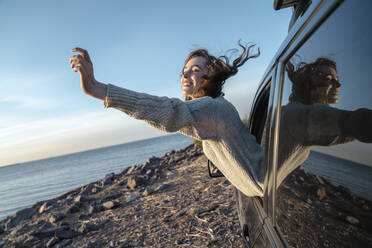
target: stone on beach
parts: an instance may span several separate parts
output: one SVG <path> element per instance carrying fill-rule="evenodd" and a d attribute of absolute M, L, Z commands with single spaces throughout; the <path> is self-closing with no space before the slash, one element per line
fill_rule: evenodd
<path fill-rule="evenodd" d="M 108 201 L 106 202 L 105 202 L 101 205 L 106 209 L 110 209 L 118 207 L 118 206 L 121 204 L 115 201 Z"/>
<path fill-rule="evenodd" d="M 127 175 L 131 174 L 135 171 L 137 167 L 135 166 L 131 166 L 126 172 Z"/>
<path fill-rule="evenodd" d="M 144 185 L 146 182 L 146 178 L 144 176 L 134 175 L 128 178 L 127 184 L 128 188 L 132 189 L 132 190 L 137 187 L 140 186 Z"/>
<path fill-rule="evenodd" d="M 52 247 L 57 243 L 58 243 L 58 239 L 54 237 L 52 237 L 46 244 L 46 246 L 47 248 Z"/>
<path fill-rule="evenodd" d="M 106 174 L 105 178 L 103 180 L 103 185 L 109 185 L 113 183 L 115 179 L 115 174 L 113 173 L 108 173 L 110 174 Z"/>
<path fill-rule="evenodd" d="M 346 219 L 350 224 L 358 224 L 359 222 L 360 221 L 356 218 L 351 216 L 347 216 Z"/>
<path fill-rule="evenodd" d="M 87 198 L 82 194 L 80 194 L 74 198 L 74 202 L 83 202 L 87 200 Z"/>
<path fill-rule="evenodd" d="M 52 205 L 53 204 L 49 201 L 44 202 L 40 207 L 38 211 L 40 215 L 41 214 L 45 211 L 49 209 Z"/>
<path fill-rule="evenodd" d="M 67 208 L 66 213 L 66 214 L 70 214 L 79 212 L 80 210 L 80 204 L 81 203 L 77 202 Z"/>
<path fill-rule="evenodd" d="M 110 193 L 105 197 L 104 198 L 105 201 L 113 200 L 118 198 L 122 196 L 123 194 L 120 192 L 114 192 Z"/>
<path fill-rule="evenodd" d="M 61 231 L 64 230 L 65 227 L 59 226 L 61 227 L 55 227 L 45 228 L 31 232 L 31 235 L 37 238 L 42 239 L 49 237 L 53 237 L 55 236 L 57 231 Z"/>
<path fill-rule="evenodd" d="M 28 219 L 37 214 L 36 210 L 33 208 L 27 208 L 17 212 L 15 215 L 8 217 L 9 218 L 5 224 L 5 230 L 8 230 L 13 227 L 20 223 L 20 222 Z"/>
<path fill-rule="evenodd" d="M 57 244 L 55 247 L 58 248 L 66 247 L 72 243 L 72 240 L 71 239 L 67 239 L 65 240 L 64 240 Z"/>
<path fill-rule="evenodd" d="M 152 194 L 153 192 L 154 191 L 150 188 L 146 188 L 142 194 L 144 196 L 148 196 Z"/>
<path fill-rule="evenodd" d="M 172 185 L 168 184 L 161 184 L 163 185 L 159 185 L 155 190 L 156 191 L 162 191 L 170 187 Z"/>
<path fill-rule="evenodd" d="M 174 173 L 170 171 L 169 170 L 166 174 L 167 177 L 170 177 L 174 175 Z"/>
<path fill-rule="evenodd" d="M 317 194 L 320 200 L 322 200 L 326 195 L 326 193 L 325 188 L 322 187 L 317 190 Z"/>
<path fill-rule="evenodd" d="M 39 239 L 42 239 L 51 237 L 55 237 L 59 239 L 70 239 L 76 236 L 80 235 L 80 233 L 74 230 L 73 230 L 66 226 L 60 226 L 56 227 L 45 228 L 35 231 L 31 232 L 30 234 L 35 237 Z"/>
<path fill-rule="evenodd" d="M 49 222 L 54 223 L 55 223 L 63 219 L 64 217 L 65 216 L 61 213 L 56 213 L 58 214 L 52 214 L 49 219 Z"/>
<path fill-rule="evenodd" d="M 127 199 L 128 202 L 131 202 L 139 198 L 140 197 L 136 194 L 130 194 Z"/>
<path fill-rule="evenodd" d="M 90 215 L 96 213 L 97 213 L 104 210 L 103 206 L 97 205 L 90 205 L 88 208 L 88 212 Z"/>
<path fill-rule="evenodd" d="M 87 233 L 93 231 L 98 230 L 105 224 L 103 223 L 97 223 L 99 224 L 91 223 L 83 223 L 78 230 L 79 232 L 83 233 Z"/>
<path fill-rule="evenodd" d="M 78 232 L 74 230 L 70 229 L 62 229 L 64 230 L 60 230 L 55 233 L 55 236 L 60 239 L 70 239 L 81 234 L 81 233 Z"/>

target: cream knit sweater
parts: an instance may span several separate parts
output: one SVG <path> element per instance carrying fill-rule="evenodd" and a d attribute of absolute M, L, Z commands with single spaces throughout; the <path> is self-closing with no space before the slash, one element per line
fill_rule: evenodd
<path fill-rule="evenodd" d="M 105 107 L 113 107 L 137 119 L 145 121 L 154 127 L 166 132 L 178 132 L 195 139 L 202 140 L 203 150 L 205 154 L 217 167 L 233 185 L 247 196 L 263 196 L 264 162 L 264 151 L 257 143 L 255 137 L 251 134 L 246 126 L 241 120 L 236 110 L 232 104 L 222 97 L 213 98 L 209 97 L 203 97 L 189 101 L 183 101 L 176 98 L 160 97 L 132 91 L 109 84 L 107 90 L 107 95 L 104 103 Z"/>

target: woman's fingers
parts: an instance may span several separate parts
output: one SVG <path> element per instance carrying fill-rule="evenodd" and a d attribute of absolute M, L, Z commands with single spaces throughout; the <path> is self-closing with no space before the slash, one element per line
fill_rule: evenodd
<path fill-rule="evenodd" d="M 81 48 L 75 47 L 77 48 L 74 48 L 73 47 L 72 52 L 76 52 L 80 53 L 80 54 L 83 58 L 87 60 L 88 63 L 92 64 L 92 62 L 88 53 L 88 51 L 82 48 Z"/>
<path fill-rule="evenodd" d="M 75 72 L 79 71 L 79 69 L 83 66 L 88 66 L 88 62 L 80 55 L 75 55 L 70 58 L 70 60 L 71 68 L 75 68 L 74 69 Z"/>
<path fill-rule="evenodd" d="M 74 55 L 70 57 L 70 63 L 74 63 L 79 62 L 85 60 L 84 57 L 83 57 L 80 55 Z"/>
<path fill-rule="evenodd" d="M 71 50 L 73 51 L 71 52 L 77 52 L 80 54 L 76 54 L 70 57 L 70 64 L 74 71 L 76 72 L 80 72 L 81 86 L 85 94 L 92 95 L 94 90 L 95 84 L 95 80 L 93 70 L 93 66 L 87 51 L 81 48 L 75 48 Z"/>

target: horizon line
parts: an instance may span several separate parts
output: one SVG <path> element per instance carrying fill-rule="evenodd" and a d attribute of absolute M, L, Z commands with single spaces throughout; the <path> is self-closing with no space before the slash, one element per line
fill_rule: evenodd
<path fill-rule="evenodd" d="M 5 167 L 9 167 L 18 165 L 23 164 L 51 159 L 69 155 L 71 155 L 79 153 L 92 151 L 121 145 L 133 143 L 141 141 L 155 139 L 164 136 L 181 135 L 186 137 L 188 137 L 179 133 L 169 133 L 171 134 L 166 133 L 158 136 L 147 138 L 139 139 L 127 142 L 114 144 L 112 145 L 102 146 L 94 148 L 84 150 L 68 153 L 58 155 L 54 156 L 47 157 L 39 159 L 24 161 L 25 162 L 14 163 L 10 164 L 0 165 L 0 169 Z"/>

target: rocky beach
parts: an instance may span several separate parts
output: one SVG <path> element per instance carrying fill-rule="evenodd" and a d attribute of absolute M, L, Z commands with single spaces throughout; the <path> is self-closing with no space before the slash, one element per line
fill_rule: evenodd
<path fill-rule="evenodd" d="M 163 157 L 152 157 L 142 164 L 129 167 L 116 174 L 107 174 L 103 179 L 78 188 L 56 198 L 40 202 L 0 221 L 0 248 L 17 247 L 83 247 L 87 248 L 100 247 L 244 247 L 240 234 L 240 227 L 235 204 L 233 187 L 224 177 L 210 178 L 207 169 L 207 160 L 198 146 L 192 145 L 178 151 L 167 152 Z M 287 237 L 291 246 L 297 247 L 297 241 L 310 240 L 320 227 L 305 221 L 308 214 L 319 215 L 319 219 L 327 217 L 330 235 L 340 235 L 340 229 L 345 237 L 339 242 L 345 242 L 346 238 L 354 237 L 367 247 L 372 244 L 371 217 L 372 202 L 356 197 L 344 188 L 333 186 L 323 178 L 307 173 L 300 168 L 293 173 L 281 196 L 281 202 L 292 205 L 287 216 L 296 216 L 296 226 L 293 225 L 292 218 L 284 219 L 282 229 L 301 228 L 301 223 L 307 226 L 301 236 L 293 236 Z M 308 248 L 321 246 L 338 247 L 328 243 L 325 236 L 319 243 L 309 242 Z M 337 213 L 329 213 L 330 204 L 342 205 Z M 305 207 L 311 202 L 316 202 L 320 208 Z M 306 193 L 298 184 L 307 185 Z M 332 230 L 332 224 L 338 224 L 339 228 Z"/>

